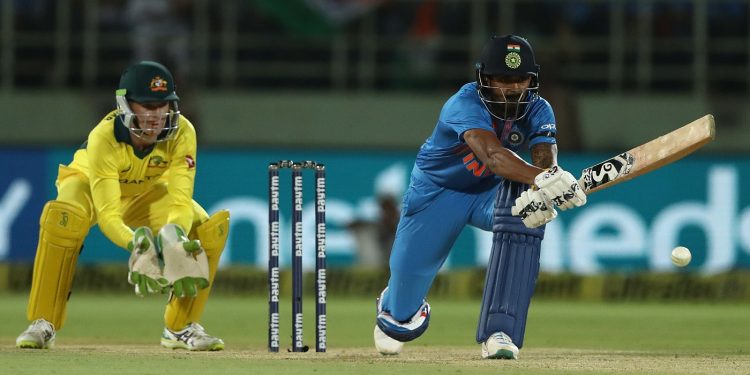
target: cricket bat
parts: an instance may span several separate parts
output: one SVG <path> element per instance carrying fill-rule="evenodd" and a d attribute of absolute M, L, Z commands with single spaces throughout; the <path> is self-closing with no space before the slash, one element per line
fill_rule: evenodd
<path fill-rule="evenodd" d="M 578 182 L 586 194 L 595 192 L 634 178 L 671 163 L 684 157 L 700 148 L 715 138 L 715 125 L 713 116 L 708 114 L 682 127 L 639 146 L 583 170 Z"/>

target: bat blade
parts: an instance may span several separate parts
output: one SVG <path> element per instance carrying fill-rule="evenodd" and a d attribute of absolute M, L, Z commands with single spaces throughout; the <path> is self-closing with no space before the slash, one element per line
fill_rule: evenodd
<path fill-rule="evenodd" d="M 708 114 L 684 126 L 625 152 L 583 170 L 581 176 L 578 181 L 583 190 L 588 194 L 607 188 L 657 169 L 682 158 L 697 150 L 715 138 L 715 125 L 713 116 Z"/>

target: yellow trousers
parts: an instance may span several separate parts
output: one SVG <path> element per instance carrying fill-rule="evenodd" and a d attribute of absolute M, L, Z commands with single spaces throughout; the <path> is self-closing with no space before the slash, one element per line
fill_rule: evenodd
<path fill-rule="evenodd" d="M 33 276 L 36 282 L 32 283 L 31 297 L 27 316 L 29 320 L 44 318 L 51 322 L 57 329 L 62 328 L 66 315 L 66 304 L 70 286 L 64 280 L 71 280 L 77 258 L 77 250 L 72 262 L 68 259 L 65 267 L 44 267 L 52 261 L 44 262 L 44 254 L 55 253 L 41 247 L 48 246 L 40 241 Z M 148 225 L 155 234 L 166 223 L 171 201 L 168 196 L 166 183 L 158 183 L 146 192 L 135 197 L 125 198 L 121 201 L 124 223 L 132 228 Z M 56 201 L 72 205 L 80 210 L 84 219 L 88 218 L 88 228 L 96 224 L 97 220 L 88 178 L 80 172 L 61 165 L 56 183 L 58 192 Z M 164 316 L 165 326 L 172 330 L 180 330 L 190 323 L 199 321 L 205 306 L 211 286 L 199 292 L 196 298 L 179 298 L 171 297 L 167 304 Z M 192 239 L 201 239 L 209 262 L 210 285 L 212 286 L 226 237 L 219 240 L 212 237 L 204 241 L 199 235 L 201 225 L 209 220 L 209 215 L 197 202 L 193 201 L 193 225 L 188 236 Z M 220 229 L 221 234 L 225 236 L 228 229 L 228 214 L 224 210 L 222 217 L 225 223 Z M 83 230 L 83 237 L 89 231 Z M 80 244 L 85 239 L 80 238 Z"/>

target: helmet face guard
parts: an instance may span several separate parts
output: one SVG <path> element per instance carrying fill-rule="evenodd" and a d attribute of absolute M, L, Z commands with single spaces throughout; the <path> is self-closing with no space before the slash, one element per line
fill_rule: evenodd
<path fill-rule="evenodd" d="M 521 119 L 529 112 L 530 104 L 538 99 L 538 82 L 535 76 L 531 76 L 531 83 L 529 87 L 521 90 L 499 87 L 492 84 L 490 80 L 490 75 L 482 74 L 481 67 L 477 71 L 477 86 L 479 97 L 486 108 L 492 116 L 504 121 L 513 121 Z"/>
<path fill-rule="evenodd" d="M 116 100 L 118 112 L 118 116 L 121 120 L 124 126 L 135 136 L 142 139 L 144 138 L 144 129 L 140 128 L 140 124 L 150 120 L 152 115 L 138 115 L 133 112 L 125 95 L 124 89 L 117 90 L 116 96 Z M 156 142 L 162 142 L 167 141 L 173 138 L 178 128 L 180 112 L 176 101 L 170 101 L 168 112 L 160 116 L 157 120 L 162 122 L 164 126 L 160 133 L 156 138 Z"/>
<path fill-rule="evenodd" d="M 539 67 L 536 63 L 534 53 L 528 41 L 521 37 L 513 35 L 493 36 L 485 46 L 481 56 L 475 67 L 478 96 L 491 115 L 501 120 L 518 120 L 527 115 L 531 104 L 539 98 L 538 94 L 539 82 Z M 513 88 L 501 87 L 492 84 L 491 77 L 514 77 L 521 80 L 531 78 L 530 86 L 522 90 Z"/>
<path fill-rule="evenodd" d="M 145 134 L 146 130 L 141 128 L 145 123 L 157 120 L 164 126 L 155 141 L 160 142 L 166 141 L 174 137 L 178 128 L 180 112 L 178 108 L 179 98 L 176 93 L 173 76 L 165 66 L 159 63 L 151 61 L 142 61 L 128 67 L 121 76 L 119 87 L 115 96 L 118 114 L 124 125 L 135 136 L 142 139 L 146 138 Z M 148 114 L 144 115 L 135 114 L 130 105 L 130 101 L 141 104 L 169 102 L 169 111 L 164 114 L 152 115 Z"/>

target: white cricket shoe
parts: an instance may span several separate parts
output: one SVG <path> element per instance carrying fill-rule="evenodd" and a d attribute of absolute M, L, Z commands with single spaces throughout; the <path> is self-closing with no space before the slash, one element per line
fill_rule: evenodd
<path fill-rule="evenodd" d="M 376 349 L 383 355 L 395 355 L 399 354 L 402 350 L 404 343 L 394 339 L 385 334 L 377 325 L 375 325 L 374 334 L 374 341 Z"/>
<path fill-rule="evenodd" d="M 222 339 L 210 335 L 206 333 L 204 328 L 199 323 L 190 323 L 187 327 L 180 331 L 172 331 L 167 328 L 164 329 L 161 340 L 161 346 L 173 349 L 185 349 L 193 351 L 218 351 L 224 349 L 224 343 Z"/>
<path fill-rule="evenodd" d="M 54 346 L 56 334 L 55 329 L 53 324 L 43 319 L 37 319 L 30 324 L 26 330 L 19 335 L 16 341 L 16 346 L 19 348 L 44 349 L 48 349 Z"/>
<path fill-rule="evenodd" d="M 503 332 L 498 332 L 491 335 L 486 341 L 482 343 L 482 358 L 487 359 L 518 359 L 519 350 L 518 347 L 514 344 L 509 336 Z"/>

